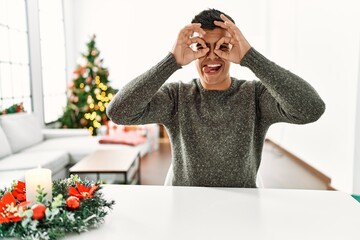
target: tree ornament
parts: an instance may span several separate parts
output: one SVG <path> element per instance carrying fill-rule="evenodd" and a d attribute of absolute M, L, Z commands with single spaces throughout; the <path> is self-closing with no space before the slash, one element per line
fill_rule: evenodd
<path fill-rule="evenodd" d="M 92 50 L 91 53 L 92 56 L 96 56 L 98 52 L 96 50 Z"/>
<path fill-rule="evenodd" d="M 75 210 L 79 208 L 80 206 L 80 202 L 79 198 L 74 196 L 71 196 L 67 198 L 66 203 L 68 208 L 72 210 Z"/>
<path fill-rule="evenodd" d="M 45 216 L 46 207 L 45 205 L 41 203 L 36 203 L 38 204 L 34 204 L 31 208 L 31 209 L 33 212 L 33 214 L 32 219 L 36 220 L 40 220 L 44 218 Z"/>
<path fill-rule="evenodd" d="M 91 84 L 93 80 L 89 75 L 86 79 L 86 83 L 89 84 Z"/>
<path fill-rule="evenodd" d="M 80 120 L 80 124 L 84 126 L 85 126 L 89 123 L 88 122 L 86 119 L 82 118 Z"/>

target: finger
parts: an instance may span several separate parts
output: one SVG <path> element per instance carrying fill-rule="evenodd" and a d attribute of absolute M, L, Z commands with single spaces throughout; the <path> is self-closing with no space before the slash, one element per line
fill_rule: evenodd
<path fill-rule="evenodd" d="M 219 49 L 214 49 L 214 53 L 221 58 L 226 59 L 228 59 L 229 53 L 227 52 L 225 52 Z"/>
<path fill-rule="evenodd" d="M 189 38 L 190 41 L 188 41 L 187 43 L 190 48 L 195 52 L 201 51 L 202 50 L 208 48 L 205 42 L 202 38 L 198 37 L 194 37 L 190 39 Z M 191 43 L 190 45 L 190 42 L 191 40 Z M 199 45 L 200 43 L 200 47 Z"/>
<path fill-rule="evenodd" d="M 215 49 L 220 49 L 220 46 L 223 44 L 230 44 L 232 42 L 232 38 L 228 37 L 223 37 L 217 41 L 215 47 Z"/>
<path fill-rule="evenodd" d="M 227 29 L 229 26 L 225 25 L 225 23 L 224 22 L 215 20 L 214 23 L 215 25 L 220 27 L 223 28 Z"/>
<path fill-rule="evenodd" d="M 202 49 L 198 51 L 194 52 L 194 55 L 196 59 L 200 58 L 204 56 L 208 53 L 210 49 L 209 48 L 205 48 L 203 49 Z"/>
<path fill-rule="evenodd" d="M 236 25 L 234 24 L 236 23 L 234 23 L 223 14 L 220 15 L 220 16 L 223 21 L 224 21 L 224 25 L 228 27 L 228 28 L 237 29 L 238 29 Z"/>
<path fill-rule="evenodd" d="M 187 40 L 193 37 L 198 37 L 199 35 L 194 34 L 196 31 L 195 32 L 191 29 L 184 29 L 179 33 L 178 38 L 178 39 L 186 42 L 189 41 Z"/>
<path fill-rule="evenodd" d="M 201 45 L 204 49 L 207 48 L 208 48 L 206 44 L 205 40 L 199 37 L 196 37 L 196 39 L 197 43 L 201 44 Z"/>
<path fill-rule="evenodd" d="M 234 24 L 232 21 L 223 14 L 221 14 L 220 17 L 224 22 L 228 22 Z"/>
<path fill-rule="evenodd" d="M 224 16 L 226 15 L 221 14 L 220 17 L 223 21 L 219 21 L 215 20 L 214 23 L 214 24 L 223 28 L 224 28 L 228 29 L 227 28 L 236 26 L 233 22 L 226 17 Z"/>
<path fill-rule="evenodd" d="M 195 36 L 197 37 L 192 37 L 187 40 L 186 43 L 186 44 L 190 46 L 191 44 L 198 43 L 204 48 L 206 48 L 207 47 L 205 42 L 202 38 Z"/>
<path fill-rule="evenodd" d="M 197 32 L 204 35 L 207 33 L 201 28 L 201 23 L 193 23 L 188 25 L 187 24 L 184 28 L 184 30 L 191 31 L 193 32 L 191 33 L 196 32 Z"/>
<path fill-rule="evenodd" d="M 200 26 L 202 25 L 199 23 L 194 23 L 187 25 L 181 29 L 179 33 L 178 38 L 186 39 L 192 36 L 194 32 L 198 32 L 204 34 L 205 34 L 205 32 Z"/>
<path fill-rule="evenodd" d="M 240 30 L 236 27 L 236 25 L 231 26 L 227 25 L 226 26 L 223 22 L 217 21 L 216 20 L 216 25 L 225 29 L 229 32 L 231 36 L 237 40 L 239 40 L 240 36 L 242 35 Z M 232 41 L 231 43 L 233 43 Z M 215 21 L 214 22 L 215 24 Z"/>
<path fill-rule="evenodd" d="M 233 25 L 227 24 L 225 23 L 227 22 L 215 21 L 214 22 L 215 25 L 225 29 L 228 31 L 229 31 L 230 34 L 235 35 L 236 33 L 236 29 L 239 29 L 235 26 L 237 25 Z"/>

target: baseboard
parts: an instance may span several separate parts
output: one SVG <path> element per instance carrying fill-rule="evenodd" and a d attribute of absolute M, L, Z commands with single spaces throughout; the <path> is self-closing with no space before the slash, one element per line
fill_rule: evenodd
<path fill-rule="evenodd" d="M 294 161 L 301 166 L 311 174 L 321 181 L 326 185 L 328 191 L 329 190 L 337 190 L 331 186 L 331 178 L 326 175 L 317 169 L 307 163 L 281 146 L 269 139 L 265 139 L 266 142 L 270 144 L 276 148 L 290 159 Z"/>

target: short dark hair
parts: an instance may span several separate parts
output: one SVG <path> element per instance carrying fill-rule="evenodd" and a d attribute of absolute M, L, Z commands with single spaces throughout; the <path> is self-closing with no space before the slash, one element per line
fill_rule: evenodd
<path fill-rule="evenodd" d="M 212 30 L 216 28 L 220 28 L 219 27 L 214 24 L 214 20 L 223 22 L 223 21 L 220 17 L 221 14 L 223 14 L 230 20 L 234 23 L 236 22 L 231 18 L 231 17 L 224 13 L 218 10 L 214 9 L 206 9 L 208 10 L 204 10 L 195 16 L 191 22 L 192 23 L 201 23 L 201 28 L 205 29 L 206 30 Z"/>

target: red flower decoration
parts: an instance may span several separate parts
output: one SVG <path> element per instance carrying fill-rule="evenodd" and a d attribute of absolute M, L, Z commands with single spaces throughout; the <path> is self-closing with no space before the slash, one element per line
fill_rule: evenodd
<path fill-rule="evenodd" d="M 20 202 L 22 202 L 26 201 L 26 196 L 25 191 L 26 193 L 26 187 L 25 182 L 20 181 L 19 180 L 15 186 L 14 185 L 14 190 L 11 192 L 14 197 Z"/>
<path fill-rule="evenodd" d="M 68 193 L 70 196 L 74 196 L 80 199 L 85 199 L 93 197 L 93 193 L 98 189 L 98 185 L 94 185 L 90 187 L 86 187 L 86 186 L 82 184 L 76 183 L 76 188 L 74 187 L 70 187 L 68 191 Z"/>
<path fill-rule="evenodd" d="M 4 223 L 15 222 L 21 221 L 24 217 L 20 217 L 19 214 L 19 209 L 21 209 L 25 211 L 26 206 L 29 202 L 23 202 L 18 205 L 16 205 L 16 200 L 13 195 L 9 192 L 7 192 L 2 198 L 0 201 L 0 224 Z"/>
<path fill-rule="evenodd" d="M 66 203 L 69 209 L 75 210 L 75 209 L 79 208 L 80 204 L 80 202 L 79 198 L 74 196 L 71 196 L 67 198 Z"/>

